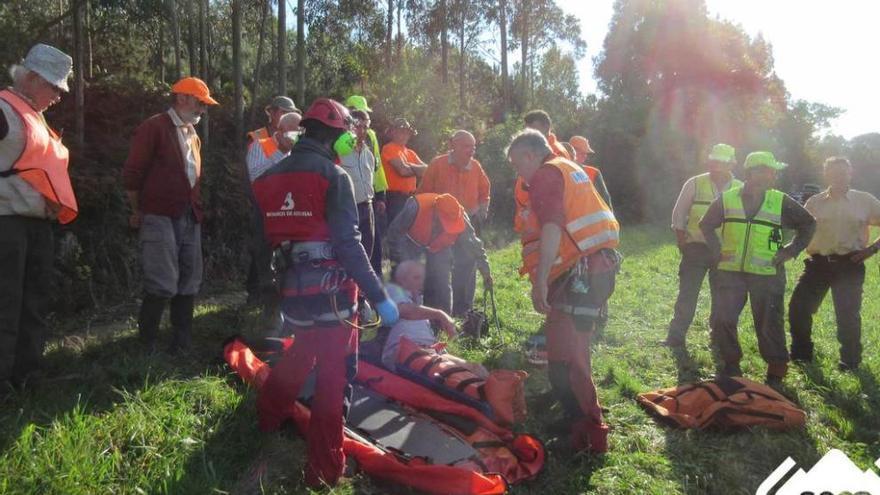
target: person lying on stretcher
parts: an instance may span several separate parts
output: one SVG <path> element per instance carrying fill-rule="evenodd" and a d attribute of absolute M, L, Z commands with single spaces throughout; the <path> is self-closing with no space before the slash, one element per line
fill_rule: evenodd
<path fill-rule="evenodd" d="M 414 343 L 424 347 L 434 347 L 438 342 L 430 323 L 435 323 L 450 339 L 454 339 L 457 334 L 454 320 L 442 310 L 428 307 L 421 304 L 425 278 L 425 268 L 420 262 L 409 260 L 399 264 L 394 273 L 394 283 L 387 284 L 386 289 L 391 299 L 397 303 L 401 318 L 392 328 L 382 350 L 382 362 L 389 370 L 395 370 L 401 337 L 405 337 Z M 460 358 L 445 354 L 447 360 L 453 361 L 460 366 L 466 368 L 480 378 L 485 378 L 490 374 L 481 364 L 468 362 Z"/>

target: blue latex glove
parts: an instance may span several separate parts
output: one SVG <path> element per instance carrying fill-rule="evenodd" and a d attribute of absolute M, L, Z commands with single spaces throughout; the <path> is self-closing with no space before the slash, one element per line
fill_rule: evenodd
<path fill-rule="evenodd" d="M 389 298 L 384 300 L 377 305 L 376 309 L 382 321 L 383 326 L 390 326 L 396 323 L 399 319 L 399 311 L 396 303 Z"/>

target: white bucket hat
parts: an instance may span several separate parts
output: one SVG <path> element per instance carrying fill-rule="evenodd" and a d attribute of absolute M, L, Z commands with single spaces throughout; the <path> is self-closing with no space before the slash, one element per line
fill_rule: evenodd
<path fill-rule="evenodd" d="M 38 74 L 49 83 L 59 88 L 65 92 L 69 91 L 67 80 L 71 73 L 73 62 L 71 57 L 54 47 L 44 44 L 36 44 L 29 51 L 21 65 L 25 68 Z"/>

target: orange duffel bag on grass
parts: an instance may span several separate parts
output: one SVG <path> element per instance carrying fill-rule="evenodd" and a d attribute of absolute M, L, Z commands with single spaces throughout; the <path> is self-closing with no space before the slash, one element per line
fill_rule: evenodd
<path fill-rule="evenodd" d="M 721 377 L 717 379 L 639 394 L 636 399 L 646 409 L 663 422 L 675 427 L 701 429 L 713 427 L 731 429 L 759 426 L 780 430 L 803 427 L 807 415 L 793 403 L 768 386 L 740 377 Z"/>

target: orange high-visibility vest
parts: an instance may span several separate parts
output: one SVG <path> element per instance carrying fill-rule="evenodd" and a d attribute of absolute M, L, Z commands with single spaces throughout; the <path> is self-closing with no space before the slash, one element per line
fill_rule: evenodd
<path fill-rule="evenodd" d="M 524 227 L 521 223 L 520 216 L 529 201 L 528 197 L 528 193 L 521 178 L 517 177 L 514 189 L 514 195 L 516 210 L 514 225 L 515 232 L 521 232 Z M 573 160 L 563 146 L 558 141 L 552 132 L 548 137 L 548 143 L 554 156 Z M 583 168 L 587 173 L 591 181 L 595 182 L 599 170 L 593 167 L 584 164 Z"/>
<path fill-rule="evenodd" d="M 563 204 L 565 212 L 565 223 L 557 257 L 551 269 L 549 279 L 550 283 L 574 265 L 580 257 L 586 256 L 605 248 L 615 248 L 619 243 L 619 224 L 611 210 L 593 186 L 589 176 L 579 165 L 563 158 L 556 157 L 544 163 L 556 167 L 563 175 Z M 521 236 L 523 265 L 520 270 L 520 274 L 528 274 L 534 280 L 539 262 L 540 241 L 541 227 L 528 202 L 518 212 L 518 222 Z"/>
<path fill-rule="evenodd" d="M 596 177 L 597 177 L 599 173 L 599 169 L 595 167 L 588 165 L 581 165 L 581 166 L 587 174 L 592 182 L 595 183 L 596 181 Z"/>
<path fill-rule="evenodd" d="M 267 127 L 263 127 L 258 129 L 251 131 L 247 133 L 248 138 L 252 141 L 258 141 L 266 138 L 271 137 Z"/>
<path fill-rule="evenodd" d="M 514 231 L 521 234 L 526 228 L 525 220 L 529 214 L 529 194 L 525 187 L 525 183 L 521 177 L 517 177 L 514 189 L 514 197 L 516 208 L 514 220 Z"/>
<path fill-rule="evenodd" d="M 268 138 L 263 138 L 258 141 L 266 157 L 271 157 L 274 153 L 278 151 L 277 143 L 273 137 L 266 137 Z"/>
<path fill-rule="evenodd" d="M 25 144 L 23 152 L 12 168 L 12 173 L 19 176 L 44 197 L 46 201 L 58 208 L 57 217 L 60 223 L 65 224 L 72 222 L 78 214 L 78 206 L 68 173 L 69 155 L 68 149 L 63 145 L 59 136 L 48 126 L 43 117 L 18 95 L 7 89 L 0 92 L 0 98 L 7 102 L 21 118 L 24 125 Z"/>
<path fill-rule="evenodd" d="M 460 233 L 449 233 L 444 230 L 437 236 L 433 237 L 433 227 L 435 216 L 435 202 L 440 195 L 435 193 L 424 193 L 418 194 L 413 197 L 418 204 L 419 209 L 417 215 L 409 229 L 408 236 L 417 244 L 428 249 L 429 252 L 436 253 L 444 249 L 453 245 L 456 241 Z"/>

